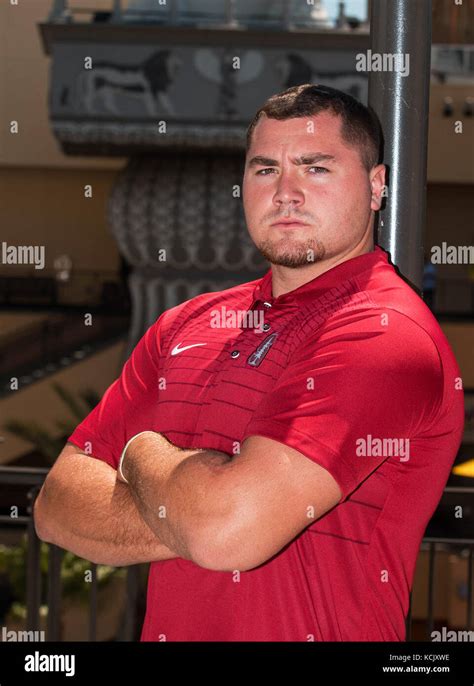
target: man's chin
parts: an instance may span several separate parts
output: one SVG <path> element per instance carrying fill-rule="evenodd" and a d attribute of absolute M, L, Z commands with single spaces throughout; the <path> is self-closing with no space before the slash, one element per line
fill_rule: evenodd
<path fill-rule="evenodd" d="M 321 262 L 324 257 L 319 250 L 314 250 L 314 247 L 309 246 L 291 251 L 279 249 L 275 246 L 256 246 L 264 258 L 272 264 L 294 269 L 299 268 L 308 267 L 317 262 Z"/>
<path fill-rule="evenodd" d="M 284 255 L 260 251 L 264 258 L 270 262 L 271 264 L 295 269 L 299 268 L 308 267 L 318 261 L 317 259 L 309 260 L 306 254 L 302 255 L 292 255 L 284 254 Z"/>
<path fill-rule="evenodd" d="M 268 236 L 255 245 L 264 258 L 272 264 L 294 269 L 309 267 L 314 263 L 323 261 L 326 256 L 326 251 L 324 246 L 315 236 L 299 235 L 298 230 L 295 234 L 291 229 L 287 235 L 279 236 L 277 232 L 272 236 Z"/>

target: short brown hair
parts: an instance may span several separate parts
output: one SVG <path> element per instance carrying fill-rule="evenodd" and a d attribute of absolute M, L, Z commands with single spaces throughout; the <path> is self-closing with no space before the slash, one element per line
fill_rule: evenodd
<path fill-rule="evenodd" d="M 308 84 L 304 84 L 292 87 L 280 93 L 271 96 L 257 112 L 247 130 L 246 151 L 250 148 L 253 131 L 261 117 L 265 115 L 271 119 L 284 120 L 291 118 L 307 117 L 316 115 L 323 111 L 330 111 L 342 118 L 341 133 L 342 137 L 348 144 L 359 148 L 363 165 L 369 170 L 381 161 L 382 131 L 377 117 L 371 108 L 365 106 L 353 97 L 339 90 L 325 86 Z"/>

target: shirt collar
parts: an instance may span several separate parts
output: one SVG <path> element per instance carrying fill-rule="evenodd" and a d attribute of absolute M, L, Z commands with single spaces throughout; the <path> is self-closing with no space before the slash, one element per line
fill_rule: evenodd
<path fill-rule="evenodd" d="M 257 283 L 254 289 L 252 307 L 255 307 L 258 301 L 266 302 L 273 306 L 281 304 L 291 304 L 301 305 L 313 300 L 322 295 L 328 290 L 339 285 L 344 281 L 355 277 L 367 270 L 371 269 L 377 265 L 388 265 L 388 255 L 380 246 L 375 246 L 374 250 L 350 259 L 343 262 L 295 289 L 275 298 L 272 294 L 272 271 L 271 267 Z"/>

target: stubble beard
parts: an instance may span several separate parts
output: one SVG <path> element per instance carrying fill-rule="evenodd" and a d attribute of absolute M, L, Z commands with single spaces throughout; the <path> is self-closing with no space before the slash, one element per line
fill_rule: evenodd
<path fill-rule="evenodd" d="M 326 254 L 326 250 L 323 244 L 318 240 L 313 238 L 302 240 L 297 240 L 290 237 L 278 240 L 266 239 L 255 245 L 264 258 L 272 264 L 296 269 L 312 264 L 323 261 Z"/>

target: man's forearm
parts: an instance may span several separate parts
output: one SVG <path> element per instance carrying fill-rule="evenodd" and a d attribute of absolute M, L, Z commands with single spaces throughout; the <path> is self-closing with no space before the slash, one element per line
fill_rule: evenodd
<path fill-rule="evenodd" d="M 228 521 L 233 504 L 228 498 L 223 498 L 218 486 L 219 477 L 227 469 L 232 459 L 229 455 L 218 451 L 193 449 L 183 450 L 170 443 L 160 433 L 148 432 L 136 439 L 127 450 L 124 466 L 124 473 L 129 483 L 130 490 L 141 515 L 161 541 L 177 552 L 181 557 L 195 561 L 191 543 L 194 539 L 194 534 L 212 525 L 219 532 L 219 523 Z"/>
<path fill-rule="evenodd" d="M 35 520 L 52 523 L 38 527 L 38 534 L 42 539 L 55 544 L 83 558 L 95 563 L 122 566 L 152 561 L 176 558 L 177 554 L 161 542 L 140 515 L 128 487 L 116 480 L 115 473 L 107 466 L 90 457 L 72 454 L 68 459 L 76 463 L 75 475 L 71 475 L 68 484 L 58 483 L 53 479 L 46 482 L 35 504 Z"/>

